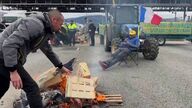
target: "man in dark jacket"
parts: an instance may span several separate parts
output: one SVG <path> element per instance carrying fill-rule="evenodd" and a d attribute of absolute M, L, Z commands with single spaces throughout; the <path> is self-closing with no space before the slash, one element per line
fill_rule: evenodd
<path fill-rule="evenodd" d="M 41 99 L 39 88 L 35 81 L 34 81 L 28 73 L 24 68 L 23 66 L 26 61 L 26 58 L 29 53 L 40 48 L 41 50 L 55 66 L 61 69 L 61 71 L 66 72 L 71 72 L 65 67 L 64 67 L 62 63 L 57 56 L 52 50 L 51 46 L 48 44 L 48 40 L 53 36 L 53 32 L 56 32 L 60 30 L 62 25 L 64 21 L 64 18 L 61 13 L 57 10 L 52 10 L 46 14 L 46 13 L 33 16 L 17 20 L 5 29 L 0 35 L 0 84 L 0 98 L 5 94 L 9 87 L 10 81 L 11 81 L 13 86 L 17 89 L 22 89 L 26 92 L 30 107 L 31 108 L 43 108 L 42 104 Z"/>
<path fill-rule="evenodd" d="M 95 34 L 96 28 L 93 22 L 91 21 L 93 20 L 89 20 L 89 24 L 90 23 L 88 27 L 89 39 L 90 37 L 91 41 L 90 46 L 94 46 L 95 44 Z"/>

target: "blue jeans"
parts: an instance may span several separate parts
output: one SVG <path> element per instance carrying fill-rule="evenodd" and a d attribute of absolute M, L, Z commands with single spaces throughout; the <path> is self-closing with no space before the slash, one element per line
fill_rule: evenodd
<path fill-rule="evenodd" d="M 111 58 L 104 62 L 108 63 L 107 64 L 109 68 L 110 67 L 118 62 L 124 58 L 122 57 L 124 57 L 132 50 L 130 50 L 127 48 L 120 48 L 116 50 L 115 53 L 112 54 L 112 58 Z"/>

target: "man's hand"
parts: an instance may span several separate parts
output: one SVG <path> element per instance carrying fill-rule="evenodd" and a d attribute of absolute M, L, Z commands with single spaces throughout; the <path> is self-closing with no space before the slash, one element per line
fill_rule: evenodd
<path fill-rule="evenodd" d="M 10 73 L 10 77 L 12 84 L 15 88 L 15 89 L 19 89 L 23 88 L 23 84 L 19 74 L 18 73 L 16 69 L 15 71 L 11 72 Z"/>
<path fill-rule="evenodd" d="M 71 74 L 72 72 L 70 70 L 63 66 L 60 70 L 63 74 L 64 73 Z"/>

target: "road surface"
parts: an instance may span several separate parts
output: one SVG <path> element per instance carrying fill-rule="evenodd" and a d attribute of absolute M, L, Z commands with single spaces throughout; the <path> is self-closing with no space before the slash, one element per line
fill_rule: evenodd
<path fill-rule="evenodd" d="M 135 65 L 133 61 L 129 62 L 127 65 L 122 63 L 120 66 L 116 65 L 106 71 L 102 71 L 98 63 L 99 60 L 105 60 L 109 58 L 110 54 L 105 52 L 103 46 L 98 44 L 93 47 L 86 45 L 78 45 L 81 50 L 70 49 L 61 47 L 57 48 L 54 48 L 54 50 L 60 57 L 62 61 L 67 61 L 73 57 L 77 57 L 81 61 L 87 62 L 89 67 L 91 71 L 92 76 L 97 76 L 99 79 L 98 89 L 107 93 L 112 94 L 121 94 L 123 97 L 123 106 L 116 106 L 113 108 L 192 108 L 192 47 L 192 43 L 185 41 L 169 42 L 164 46 L 160 47 L 159 54 L 157 59 L 153 61 L 149 61 L 144 59 L 141 53 L 139 55 L 138 66 Z M 41 72 L 45 71 L 53 66 L 45 56 L 39 51 L 35 53 L 30 54 L 25 65 L 26 68 L 30 74 L 34 77 L 41 73 Z M 0 101 L 0 108 L 11 108 L 12 103 L 14 99 L 18 97 L 19 91 L 14 89 L 11 86 L 9 90 L 6 94 Z"/>

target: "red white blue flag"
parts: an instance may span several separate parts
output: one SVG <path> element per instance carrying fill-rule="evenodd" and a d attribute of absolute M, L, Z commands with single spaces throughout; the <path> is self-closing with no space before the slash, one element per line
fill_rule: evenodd
<path fill-rule="evenodd" d="M 149 23 L 156 25 L 159 25 L 161 22 L 162 21 L 162 17 L 154 13 L 152 9 L 148 7 L 145 7 L 141 6 L 140 11 L 140 22 Z"/>

